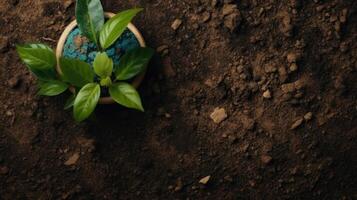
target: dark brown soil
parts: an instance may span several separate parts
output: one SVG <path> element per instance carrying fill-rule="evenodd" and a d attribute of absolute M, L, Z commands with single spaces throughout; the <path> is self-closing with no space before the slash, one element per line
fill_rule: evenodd
<path fill-rule="evenodd" d="M 54 98 L 36 97 L 36 81 L 20 61 L 15 51 L 15 44 L 36 41 L 48 43 L 54 47 L 65 26 L 74 18 L 74 5 L 72 0 L 0 0 L 0 148 L 0 199 L 224 199 L 357 199 L 357 13 L 357 0 L 286 0 L 278 1 L 269 0 L 155 0 L 103 1 L 106 10 L 115 12 L 135 6 L 145 7 L 145 11 L 135 21 L 150 46 L 161 50 L 150 65 L 150 70 L 140 92 L 143 97 L 146 113 L 141 113 L 125 109 L 119 106 L 99 106 L 94 117 L 83 124 L 75 124 L 70 112 L 62 110 L 66 95 Z M 215 113 L 216 123 L 210 117 L 216 107 L 223 108 Z M 201 178 L 211 176 L 206 184 L 200 183 Z M 175 31 L 171 26 L 177 18 L 176 24 Z"/>

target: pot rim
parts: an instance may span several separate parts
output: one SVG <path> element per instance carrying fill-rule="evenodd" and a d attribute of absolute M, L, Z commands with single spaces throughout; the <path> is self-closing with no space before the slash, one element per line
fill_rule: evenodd
<path fill-rule="evenodd" d="M 62 74 L 62 72 L 59 63 L 59 59 L 62 55 L 65 43 L 69 34 L 70 34 L 73 29 L 77 27 L 77 21 L 73 20 L 65 29 L 61 35 L 59 40 L 57 44 L 56 53 L 57 61 L 56 70 L 58 74 Z M 127 27 L 135 36 L 139 43 L 141 47 L 146 47 L 145 41 L 142 35 L 135 25 L 131 23 L 129 23 Z M 132 83 L 132 85 L 136 88 L 138 88 L 143 80 L 145 76 L 146 72 L 146 70 L 137 76 L 136 76 Z M 102 97 L 100 98 L 98 103 L 101 104 L 112 104 L 116 102 L 109 96 L 110 97 Z M 105 12 L 104 14 L 106 18 L 111 18 L 116 15 L 115 14 L 110 12 Z M 74 92 L 73 88 L 70 88 L 70 92 L 75 93 Z"/>

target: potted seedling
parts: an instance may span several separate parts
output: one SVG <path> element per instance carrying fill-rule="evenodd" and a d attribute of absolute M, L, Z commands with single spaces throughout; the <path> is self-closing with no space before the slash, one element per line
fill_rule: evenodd
<path fill-rule="evenodd" d="M 136 89 L 143 79 L 147 65 L 154 53 L 152 49 L 145 47 L 145 43 L 140 33 L 130 21 L 143 9 L 137 8 L 123 11 L 115 15 L 111 13 L 104 13 L 100 0 L 77 0 L 76 9 L 76 20 L 69 25 L 65 30 L 62 35 L 57 46 L 56 55 L 51 48 L 43 44 L 29 44 L 17 46 L 17 52 L 30 71 L 37 77 L 39 89 L 38 94 L 46 96 L 54 96 L 59 95 L 68 90 L 72 93 L 65 106 L 66 109 L 73 107 L 73 115 L 76 121 L 80 122 L 88 118 L 95 109 L 98 103 L 103 104 L 117 103 L 123 106 L 141 111 L 144 111 L 140 97 Z"/>

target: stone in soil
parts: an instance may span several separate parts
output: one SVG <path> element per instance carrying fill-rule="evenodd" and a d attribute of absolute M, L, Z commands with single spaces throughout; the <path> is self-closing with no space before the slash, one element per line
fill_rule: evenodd
<path fill-rule="evenodd" d="M 79 153 L 74 153 L 64 164 L 67 166 L 75 165 L 79 159 L 80 157 Z"/>
<path fill-rule="evenodd" d="M 311 120 L 313 116 L 312 112 L 309 112 L 305 114 L 304 117 L 305 121 L 310 121 Z"/>
<path fill-rule="evenodd" d="M 293 130 L 298 128 L 302 123 L 304 119 L 303 118 L 299 118 L 301 119 L 296 120 L 292 125 L 290 129 Z"/>
<path fill-rule="evenodd" d="M 173 30 L 177 30 L 181 25 L 182 24 L 182 20 L 178 19 L 177 19 L 172 23 L 171 27 Z"/>
<path fill-rule="evenodd" d="M 215 122 L 213 123 L 219 124 L 223 121 L 228 117 L 224 108 L 222 108 L 216 107 L 212 113 L 211 112 L 210 118 Z"/>
<path fill-rule="evenodd" d="M 262 163 L 264 164 L 268 164 L 272 161 L 272 157 L 268 155 L 262 155 L 261 158 Z"/>
<path fill-rule="evenodd" d="M 267 99 L 270 99 L 272 96 L 270 90 L 266 90 L 263 94 L 263 97 Z"/>
<path fill-rule="evenodd" d="M 211 177 L 212 176 L 207 176 L 205 177 L 201 179 L 200 179 L 199 183 L 206 185 L 209 181 Z"/>

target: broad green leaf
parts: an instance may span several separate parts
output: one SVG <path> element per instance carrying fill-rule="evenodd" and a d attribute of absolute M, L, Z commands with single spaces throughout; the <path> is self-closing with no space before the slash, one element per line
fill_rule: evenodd
<path fill-rule="evenodd" d="M 28 44 L 26 45 L 22 45 L 24 46 L 17 45 L 17 51 L 20 57 L 25 64 L 26 64 L 30 71 L 36 75 L 38 79 L 43 80 L 48 80 L 55 79 L 56 77 L 55 64 L 56 66 L 56 58 L 54 53 L 52 49 L 49 47 L 45 45 L 41 44 Z"/>
<path fill-rule="evenodd" d="M 90 116 L 90 115 L 94 110 L 99 100 L 100 96 L 100 86 L 96 83 L 90 83 L 86 85 L 79 91 L 79 92 L 74 102 L 74 113 L 74 117 L 76 121 L 80 122 L 84 120 Z"/>
<path fill-rule="evenodd" d="M 68 85 L 66 83 L 56 80 L 52 80 L 48 81 L 40 81 L 39 84 L 40 89 L 38 93 L 38 95 L 47 96 L 54 96 L 58 95 L 62 93 L 68 89 Z"/>
<path fill-rule="evenodd" d="M 94 79 L 95 75 L 89 64 L 86 63 L 82 61 L 75 59 L 62 58 L 64 57 L 60 58 L 60 66 L 63 74 L 62 76 L 63 80 L 70 83 L 74 85 L 74 86 L 81 87 L 87 84 L 88 83 L 92 83 Z"/>
<path fill-rule="evenodd" d="M 77 0 L 76 9 L 76 17 L 78 25 L 83 35 L 93 42 L 95 42 L 98 46 L 98 35 L 104 24 L 104 13 L 102 5 L 100 1 L 101 0 Z"/>
<path fill-rule="evenodd" d="M 95 58 L 93 65 L 94 70 L 96 74 L 100 77 L 104 79 L 105 78 L 110 77 L 113 71 L 113 60 L 110 58 L 108 56 L 105 52 L 101 53 L 98 53 Z"/>
<path fill-rule="evenodd" d="M 106 49 L 112 45 L 121 35 L 124 32 L 128 25 L 131 21 L 136 15 L 138 13 L 144 9 L 141 8 L 134 8 L 136 9 L 131 9 L 121 12 L 117 14 L 105 23 L 99 34 L 99 39 L 102 49 Z"/>
<path fill-rule="evenodd" d="M 75 94 L 72 94 L 66 101 L 64 108 L 66 110 L 70 108 L 74 105 L 74 103 L 76 96 Z"/>
<path fill-rule="evenodd" d="M 111 97 L 118 103 L 126 107 L 136 109 L 141 111 L 145 111 L 142 105 L 141 99 L 138 93 L 134 87 L 129 84 L 124 82 L 120 82 L 113 85 L 109 88 L 109 92 Z"/>
<path fill-rule="evenodd" d="M 155 51 L 150 48 L 136 48 L 126 53 L 120 60 L 119 66 L 117 68 L 115 74 L 117 80 L 127 80 L 134 77 L 136 75 L 144 70 L 152 57 Z"/>

